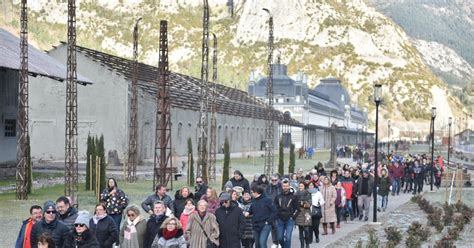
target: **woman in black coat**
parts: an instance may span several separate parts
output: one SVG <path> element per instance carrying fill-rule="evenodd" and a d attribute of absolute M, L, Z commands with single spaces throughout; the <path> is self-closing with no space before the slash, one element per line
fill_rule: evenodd
<path fill-rule="evenodd" d="M 96 237 L 89 229 L 90 218 L 90 214 L 87 212 L 80 212 L 74 223 L 74 229 L 66 235 L 64 242 L 63 248 L 98 248 L 100 247 Z"/>
<path fill-rule="evenodd" d="M 112 248 L 114 243 L 118 241 L 118 230 L 116 226 L 115 222 L 112 217 L 109 216 L 106 211 L 106 207 L 104 203 L 98 203 L 95 208 L 95 214 L 90 220 L 89 224 L 91 232 L 95 234 L 101 248 Z"/>
<path fill-rule="evenodd" d="M 194 199 L 194 197 L 189 188 L 187 187 L 183 187 L 183 188 L 177 191 L 176 190 L 175 199 L 173 202 L 172 209 L 174 216 L 178 218 L 179 219 L 182 212 L 183 212 L 186 202 L 187 199 Z"/>

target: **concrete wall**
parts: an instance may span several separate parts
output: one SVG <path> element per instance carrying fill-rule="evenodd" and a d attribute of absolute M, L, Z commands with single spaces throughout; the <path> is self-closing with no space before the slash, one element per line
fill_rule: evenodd
<path fill-rule="evenodd" d="M 5 119 L 17 119 L 18 101 L 18 89 L 19 75 L 16 71 L 0 69 L 0 163 L 15 163 L 16 159 L 17 151 L 17 134 L 13 137 L 5 137 Z"/>

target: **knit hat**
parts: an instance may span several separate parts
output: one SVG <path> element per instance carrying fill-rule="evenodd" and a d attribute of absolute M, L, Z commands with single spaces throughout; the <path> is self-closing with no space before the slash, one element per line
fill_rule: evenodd
<path fill-rule="evenodd" d="M 85 211 L 80 211 L 78 214 L 78 216 L 75 221 L 74 224 L 85 224 L 88 229 L 89 229 L 89 222 L 91 218 L 89 212 Z"/>
<path fill-rule="evenodd" d="M 45 212 L 49 210 L 50 211 L 56 211 L 56 205 L 53 201 L 49 200 L 45 202 L 43 208 L 43 212 Z"/>

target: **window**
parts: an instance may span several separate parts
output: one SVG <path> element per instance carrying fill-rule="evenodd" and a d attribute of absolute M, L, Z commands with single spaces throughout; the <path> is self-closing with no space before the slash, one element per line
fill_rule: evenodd
<path fill-rule="evenodd" d="M 16 135 L 16 120 L 14 119 L 5 119 L 5 123 L 4 121 L 5 127 L 5 137 L 15 137 Z"/>

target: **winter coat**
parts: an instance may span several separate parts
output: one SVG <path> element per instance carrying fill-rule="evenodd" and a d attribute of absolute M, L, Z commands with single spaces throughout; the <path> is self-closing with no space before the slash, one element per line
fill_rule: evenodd
<path fill-rule="evenodd" d="M 374 181 L 373 177 L 369 175 L 368 178 L 369 178 L 368 185 L 368 191 L 367 195 L 369 196 L 371 195 L 373 191 L 373 187 Z M 362 195 L 362 187 L 364 179 L 364 177 L 359 177 L 358 181 L 357 182 L 357 195 Z"/>
<path fill-rule="evenodd" d="M 344 207 L 346 204 L 347 198 L 345 189 L 342 186 L 340 189 L 336 189 L 336 202 L 337 200 L 337 195 L 340 194 L 340 202 L 338 206 L 337 204 L 334 206 L 339 207 Z"/>
<path fill-rule="evenodd" d="M 324 198 L 322 194 L 319 190 L 313 193 L 309 192 L 311 193 L 312 201 L 311 199 L 312 206 L 317 206 L 322 207 L 325 203 L 325 202 Z"/>
<path fill-rule="evenodd" d="M 196 212 L 196 210 L 193 211 L 189 213 L 187 215 L 185 211 L 183 211 L 183 213 L 181 215 L 179 220 L 184 231 L 185 229 L 186 231 L 186 228 L 189 222 L 189 219 L 190 215 Z"/>
<path fill-rule="evenodd" d="M 334 186 L 330 185 L 324 185 L 324 187 L 321 187 L 321 192 L 323 196 L 324 200 L 324 205 L 322 205 L 322 215 L 321 222 L 324 223 L 331 223 L 336 222 L 337 218 L 336 217 L 335 205 L 336 195 L 336 190 Z"/>
<path fill-rule="evenodd" d="M 105 217 L 99 220 L 98 221 L 96 225 L 94 222 L 94 217 L 90 220 L 89 224 L 90 230 L 95 236 L 99 242 L 100 248 L 112 248 L 114 243 L 115 243 L 119 240 L 118 235 L 118 230 L 114 221 L 113 218 L 108 215 L 105 216 Z"/>
<path fill-rule="evenodd" d="M 122 213 L 126 208 L 128 205 L 128 198 L 126 194 L 121 190 L 117 188 L 115 194 L 111 194 L 109 189 L 105 189 L 100 195 L 101 201 L 105 201 L 106 205 L 107 213 L 110 215 L 122 214 Z"/>
<path fill-rule="evenodd" d="M 15 248 L 30 248 L 31 246 L 30 241 L 31 235 L 31 231 L 34 224 L 31 218 L 31 217 L 26 220 L 23 221 L 17 239 L 15 246 Z"/>
<path fill-rule="evenodd" d="M 252 220 L 252 216 L 249 215 L 248 217 L 244 217 L 245 226 L 243 235 L 242 239 L 252 239 L 254 238 L 253 233 L 253 227 Z M 242 200 L 240 205 L 239 206 L 243 211 L 244 212 L 249 212 L 250 210 L 251 204 L 252 206 L 251 200 L 247 202 L 246 202 Z"/>
<path fill-rule="evenodd" d="M 347 178 L 343 176 L 342 179 L 341 184 L 344 189 L 346 193 L 346 198 L 347 200 L 351 200 L 352 198 L 355 185 L 354 179 L 351 177 Z"/>
<path fill-rule="evenodd" d="M 280 182 L 278 182 L 277 185 L 274 185 L 270 183 L 267 187 L 265 191 L 267 195 L 270 199 L 271 199 L 272 203 L 276 196 L 282 192 L 282 187 Z"/>
<path fill-rule="evenodd" d="M 391 181 L 389 177 L 380 177 L 378 183 L 378 194 L 382 196 L 386 196 L 388 195 L 390 191 Z"/>
<path fill-rule="evenodd" d="M 241 248 L 240 240 L 243 236 L 245 225 L 243 213 L 239 207 L 231 206 L 228 209 L 222 206 L 216 210 L 216 219 L 219 225 L 219 243 L 221 247 L 232 248 Z"/>
<path fill-rule="evenodd" d="M 159 233 L 160 234 L 155 237 L 151 246 L 153 248 L 187 248 L 187 244 L 183 234 L 183 230 L 179 229 L 174 237 L 169 239 L 165 239 L 162 234 L 163 230 L 161 229 L 160 229 Z"/>
<path fill-rule="evenodd" d="M 155 193 L 155 194 L 148 196 L 145 200 L 141 205 L 144 211 L 148 213 L 151 209 L 152 210 L 154 202 L 159 201 L 165 202 L 163 203 L 166 205 L 164 206 L 169 208 L 172 205 L 170 204 L 172 200 L 170 196 L 166 195 L 165 196 L 161 198 L 160 196 Z M 170 208 L 171 210 L 173 209 L 171 208 Z"/>
<path fill-rule="evenodd" d="M 265 224 L 273 225 L 276 217 L 276 212 L 277 214 L 276 208 L 273 204 L 269 197 L 268 198 L 264 193 L 257 198 L 254 198 L 250 207 L 249 215 L 253 216 L 252 217 L 253 230 L 258 232 L 261 231 Z"/>
<path fill-rule="evenodd" d="M 70 207 L 69 208 L 65 214 L 63 215 L 58 215 L 59 220 L 63 222 L 71 231 L 74 230 L 74 223 L 78 215 L 78 211 L 76 208 Z"/>
<path fill-rule="evenodd" d="M 195 202 L 199 201 L 203 195 L 206 195 L 208 187 L 208 185 L 203 183 L 199 186 L 200 185 L 196 185 L 195 188 L 194 198 Z"/>
<path fill-rule="evenodd" d="M 56 218 L 53 222 L 47 224 L 44 219 L 40 222 L 35 223 L 32 228 L 31 232 L 31 236 L 30 243 L 32 248 L 37 248 L 38 238 L 41 234 L 45 233 L 49 233 L 55 243 L 56 247 L 62 248 L 64 243 L 64 239 L 70 230 L 64 223 L 60 221 Z"/>
<path fill-rule="evenodd" d="M 74 230 L 70 232 L 66 236 L 63 248 L 100 248 L 99 243 L 96 238 L 90 230 L 86 230 L 80 235 L 77 234 L 76 230 Z"/>
<path fill-rule="evenodd" d="M 186 200 L 191 199 L 195 200 L 194 199 L 194 195 L 191 193 L 189 193 L 188 197 L 184 197 L 180 194 L 180 190 L 177 190 L 175 196 L 175 200 L 171 202 L 172 208 L 171 210 L 173 211 L 175 217 L 176 217 L 179 219 L 182 212 L 183 212 Z"/>
<path fill-rule="evenodd" d="M 291 218 L 295 219 L 298 211 L 298 199 L 296 195 L 295 195 L 290 191 L 286 192 L 283 192 L 275 197 L 274 201 L 273 201 L 275 206 L 277 210 L 277 215 L 278 219 L 285 221 L 289 220 Z"/>
<path fill-rule="evenodd" d="M 389 172 L 390 179 L 401 179 L 403 177 L 404 173 L 404 167 L 399 165 L 397 168 L 395 165 L 391 165 L 389 168 L 388 172 Z"/>
<path fill-rule="evenodd" d="M 312 198 L 311 194 L 306 190 L 302 191 L 299 191 L 295 194 L 298 198 L 298 206 L 299 210 L 296 217 L 296 225 L 301 226 L 310 226 L 312 225 L 310 209 Z"/>
<path fill-rule="evenodd" d="M 220 236 L 219 227 L 215 215 L 211 213 L 207 212 L 205 216 L 201 220 L 201 218 L 197 212 L 190 216 L 188 225 L 185 232 L 187 239 L 191 248 L 206 248 L 207 239 L 203 231 L 205 231 L 210 241 L 219 246 L 219 234 Z"/>
<path fill-rule="evenodd" d="M 146 220 L 144 219 L 140 216 L 138 216 L 136 220 L 132 223 L 129 223 L 129 220 L 127 219 L 124 221 L 122 227 L 120 231 L 120 247 L 123 248 L 142 248 L 144 247 L 144 243 L 146 231 Z M 136 233 L 130 233 L 131 239 L 127 239 L 125 233 L 126 235 L 126 229 L 129 230 L 133 225 L 136 230 Z"/>
<path fill-rule="evenodd" d="M 235 178 L 231 178 L 229 181 L 231 182 L 233 188 L 234 187 L 238 187 L 236 186 L 242 187 L 244 191 L 249 192 L 250 192 L 250 185 L 248 180 L 241 175 L 242 178 L 239 181 L 235 180 Z"/>
<path fill-rule="evenodd" d="M 220 204 L 219 199 L 209 200 L 208 201 L 207 195 L 203 195 L 201 198 L 201 200 L 205 200 L 208 204 L 207 211 L 214 214 L 216 210 L 216 209 L 220 207 Z"/>
<path fill-rule="evenodd" d="M 159 232 L 162 224 L 167 217 L 165 214 L 163 214 L 158 216 L 154 215 L 150 216 L 146 224 L 145 238 L 144 243 L 144 248 L 150 248 L 155 238 Z"/>

